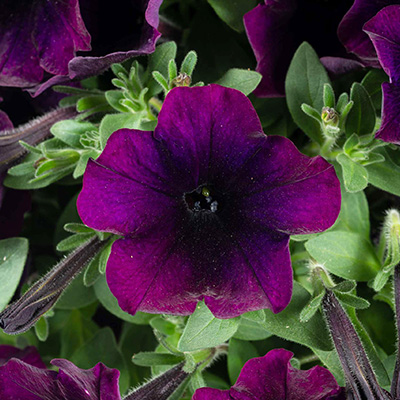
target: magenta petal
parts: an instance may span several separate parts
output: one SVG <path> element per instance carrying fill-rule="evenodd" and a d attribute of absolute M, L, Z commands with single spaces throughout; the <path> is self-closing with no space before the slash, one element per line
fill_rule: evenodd
<path fill-rule="evenodd" d="M 338 385 L 332 375 L 327 369 L 317 366 L 306 371 L 293 368 L 290 363 L 293 354 L 283 349 L 277 349 L 269 352 L 264 357 L 254 358 L 246 362 L 234 386 L 229 391 L 224 391 L 206 388 L 197 390 L 193 399 L 196 400 L 260 400 L 276 400 L 280 399 L 291 400 L 320 400 L 345 399 L 342 395 L 342 390 Z"/>
<path fill-rule="evenodd" d="M 246 165 L 246 167 L 233 183 L 237 185 L 243 193 L 243 197 L 239 198 L 237 208 L 243 216 L 249 223 L 262 226 L 289 234 L 300 234 L 320 232 L 332 226 L 340 211 L 341 201 L 339 181 L 336 176 L 333 166 L 321 157 L 310 158 L 300 153 L 290 140 L 279 136 L 271 136 L 266 139 L 263 147 Z"/>
<path fill-rule="evenodd" d="M 118 381 L 120 374 L 118 370 L 109 368 L 101 363 L 96 364 L 92 369 L 84 370 L 77 367 L 70 361 L 62 359 L 54 359 L 51 363 L 60 368 L 57 379 L 63 388 L 63 394 L 66 400 L 120 400 Z"/>
<path fill-rule="evenodd" d="M 0 366 L 4 365 L 8 361 L 12 358 L 16 358 L 26 363 L 45 370 L 46 366 L 42 360 L 36 348 L 32 346 L 27 347 L 23 349 L 20 349 L 12 346 L 6 345 L 0 345 Z"/>
<path fill-rule="evenodd" d="M 68 63 L 74 56 L 77 50 L 90 50 L 90 36 L 84 25 L 80 14 L 78 0 L 56 1 L 34 1 L 21 6 L 20 2 L 10 0 L 2 1 L 0 9 L 0 85 L 7 86 L 27 87 L 37 83 L 42 79 L 44 71 L 54 74 L 66 74 L 68 70 Z"/>
<path fill-rule="evenodd" d="M 100 363 L 90 370 L 83 370 L 78 368 L 73 364 L 66 360 L 53 360 L 52 364 L 60 368 L 59 372 L 42 369 L 33 366 L 14 358 L 9 361 L 3 366 L 0 367 L 0 399 L 34 400 L 44 399 L 53 400 L 57 399 L 68 400 L 120 400 L 118 384 L 119 371 L 105 367 L 104 365 Z"/>
<path fill-rule="evenodd" d="M 399 5 L 394 5 L 383 8 L 378 14 L 365 24 L 364 29 L 369 36 L 377 52 L 380 64 L 391 79 L 391 82 L 396 83 L 400 81 L 400 7 Z"/>
<path fill-rule="evenodd" d="M 260 97 L 277 97 L 284 96 L 284 83 L 286 74 L 294 48 L 293 40 L 289 31 L 289 23 L 296 9 L 296 2 L 293 0 L 283 0 L 279 1 L 271 0 L 265 0 L 265 4 L 261 4 L 244 15 L 244 23 L 249 41 L 253 49 L 257 62 L 257 70 L 263 77 L 254 94 Z"/>
<path fill-rule="evenodd" d="M 338 34 L 339 38 L 348 51 L 358 56 L 365 65 L 375 67 L 379 67 L 379 64 L 375 50 L 367 34 L 363 30 L 363 25 L 383 8 L 392 4 L 398 4 L 399 0 L 355 0 L 353 5 L 343 18 L 338 28 Z"/>
<path fill-rule="evenodd" d="M 187 175 L 191 177 L 192 190 L 201 183 L 206 182 L 212 173 L 215 181 L 224 181 L 231 178 L 257 149 L 265 137 L 258 117 L 250 101 L 239 91 L 222 87 L 218 85 L 211 85 L 201 88 L 176 88 L 169 93 L 159 116 L 158 123 L 154 135 L 157 140 L 161 139 L 165 147 L 171 155 L 171 162 L 184 179 Z"/>
<path fill-rule="evenodd" d="M 201 389 L 197 389 L 193 397 L 192 396 L 192 400 L 232 400 L 232 398 L 229 394 L 230 390 L 223 390 L 208 388 L 199 388 Z"/>
<path fill-rule="evenodd" d="M 376 134 L 376 138 L 383 140 L 383 141 L 400 145 L 400 121 L 399 117 L 400 109 L 400 87 L 396 85 L 391 84 L 387 82 L 382 83 L 383 96 L 382 119 L 381 127 Z"/>

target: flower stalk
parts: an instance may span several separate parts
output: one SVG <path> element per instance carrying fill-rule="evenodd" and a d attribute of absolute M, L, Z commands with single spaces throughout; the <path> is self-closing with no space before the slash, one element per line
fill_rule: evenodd
<path fill-rule="evenodd" d="M 0 174 L 6 171 L 28 153 L 28 150 L 19 143 L 19 141 L 23 141 L 32 146 L 34 146 L 51 136 L 50 128 L 57 122 L 63 120 L 72 118 L 78 115 L 75 107 L 67 107 L 65 108 L 58 108 L 14 129 L 2 131 L 0 133 Z"/>
<path fill-rule="evenodd" d="M 8 334 L 18 334 L 26 331 L 34 325 L 38 319 L 54 305 L 60 297 L 63 292 L 88 263 L 99 253 L 109 241 L 101 241 L 97 235 L 76 249 L 63 259 L 51 270 L 43 277 L 39 280 L 19 299 L 4 309 L 0 314 L 0 327 Z"/>

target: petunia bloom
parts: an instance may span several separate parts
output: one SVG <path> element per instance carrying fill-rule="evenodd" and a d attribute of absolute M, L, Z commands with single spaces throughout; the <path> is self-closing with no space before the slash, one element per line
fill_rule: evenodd
<path fill-rule="evenodd" d="M 338 36 L 340 40 L 346 48 L 349 53 L 354 53 L 364 65 L 374 67 L 380 67 L 375 49 L 369 37 L 363 30 L 364 24 L 378 13 L 382 9 L 387 6 L 395 4 L 400 4 L 400 0 L 355 0 L 352 6 L 343 18 L 338 27 Z"/>
<path fill-rule="evenodd" d="M 268 137 L 263 133 L 259 119 L 249 100 L 239 91 L 215 85 L 205 87 L 175 88 L 167 96 L 161 110 L 155 132 L 122 129 L 112 135 L 100 157 L 95 161 L 90 161 L 84 176 L 83 187 L 77 202 L 78 211 L 84 223 L 95 229 L 122 235 L 113 245 L 106 272 L 108 284 L 123 310 L 133 314 L 137 311 L 186 315 L 193 313 L 198 301 L 203 299 L 217 318 L 230 318 L 252 310 L 269 308 L 276 312 L 283 310 L 291 300 L 292 274 L 288 245 L 289 235 L 324 231 L 335 222 L 340 208 L 340 188 L 333 167 L 321 157 L 310 158 L 300 153 L 289 139 L 277 136 Z"/>
<path fill-rule="evenodd" d="M 107 368 L 104 364 L 99 363 L 91 369 L 87 370 L 80 369 L 68 360 L 56 359 L 51 362 L 54 366 L 59 367 L 59 372 L 51 370 L 43 369 L 29 364 L 14 357 L 4 365 L 0 367 L 0 399 L 32 400 L 36 399 L 51 400 L 120 400 L 119 387 L 118 388 L 119 370 Z"/>
<path fill-rule="evenodd" d="M 399 120 L 400 106 L 400 62 L 399 58 L 400 50 L 400 5 L 394 5 L 383 8 L 378 14 L 365 24 L 364 29 L 372 41 L 378 55 L 379 61 L 383 68 L 390 78 L 390 83 L 386 82 L 382 83 L 383 96 L 382 119 L 381 127 L 375 136 L 384 141 L 400 145 L 400 124 Z"/>
<path fill-rule="evenodd" d="M 156 41 L 160 35 L 156 28 L 158 24 L 158 10 L 163 0 L 141 0 L 134 2 L 126 2 L 125 8 L 114 7 L 118 14 L 121 36 L 111 35 L 109 25 L 99 18 L 106 14 L 100 9 L 105 5 L 109 7 L 108 17 L 114 17 L 110 4 L 94 0 L 81 2 L 87 12 L 84 16 L 88 24 L 93 29 L 92 36 L 88 31 L 82 18 L 78 0 L 57 1 L 53 0 L 41 0 L 23 3 L 12 0 L 2 0 L 0 7 L 0 85 L 28 88 L 37 95 L 50 86 L 74 79 L 81 79 L 102 73 L 113 63 L 121 62 L 135 55 L 146 54 L 154 51 Z M 109 43 L 104 37 L 104 30 L 112 39 L 112 43 L 123 48 L 111 46 L 105 49 L 101 46 Z M 126 26 L 131 29 L 128 43 L 120 43 L 122 37 L 127 38 Z M 76 56 L 77 51 L 91 51 L 87 56 Z"/>
<path fill-rule="evenodd" d="M 284 83 L 288 67 L 297 47 L 305 40 L 310 42 L 316 49 L 320 56 L 325 55 L 334 56 L 327 59 L 325 64 L 325 56 L 321 60 L 330 72 L 334 75 L 351 70 L 359 69 L 362 65 L 354 61 L 343 58 L 346 54 L 336 36 L 336 16 L 341 14 L 344 5 L 340 2 L 331 3 L 327 2 L 300 2 L 296 0 L 266 0 L 244 15 L 244 23 L 246 32 L 257 62 L 257 71 L 262 75 L 262 79 L 254 94 L 259 97 L 275 97 L 284 96 Z M 313 28 L 305 31 L 304 26 L 311 26 Z"/>
<path fill-rule="evenodd" d="M 299 370 L 292 367 L 289 360 L 294 356 L 291 352 L 283 349 L 277 349 L 269 352 L 263 357 L 255 358 L 246 362 L 234 386 L 227 390 L 222 390 L 207 388 L 198 389 L 193 396 L 193 400 L 274 400 L 282 399 L 293 400 L 334 400 L 345 399 L 342 389 L 337 383 L 331 373 L 326 369 L 320 366 L 316 366 L 308 370 Z"/>

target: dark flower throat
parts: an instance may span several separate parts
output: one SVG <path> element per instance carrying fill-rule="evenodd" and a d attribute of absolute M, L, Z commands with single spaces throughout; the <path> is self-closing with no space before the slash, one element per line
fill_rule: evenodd
<path fill-rule="evenodd" d="M 216 213 L 221 210 L 222 202 L 222 196 L 210 185 L 202 185 L 193 191 L 185 194 L 184 197 L 188 209 L 194 212 L 209 212 Z"/>

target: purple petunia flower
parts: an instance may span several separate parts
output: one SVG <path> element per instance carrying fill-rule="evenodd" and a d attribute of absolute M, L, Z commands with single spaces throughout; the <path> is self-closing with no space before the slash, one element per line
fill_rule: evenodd
<path fill-rule="evenodd" d="M 400 145 L 400 123 L 399 119 L 400 107 L 400 61 L 399 57 L 400 51 L 400 5 L 394 5 L 383 8 L 378 14 L 365 24 L 364 29 L 372 41 L 378 55 L 379 61 L 383 68 L 390 78 L 390 83 L 386 82 L 382 83 L 383 96 L 382 119 L 381 127 L 375 136 L 384 141 Z"/>
<path fill-rule="evenodd" d="M 319 366 L 316 366 L 308 370 L 299 370 L 292 367 L 289 360 L 294 356 L 291 352 L 283 349 L 277 349 L 269 352 L 263 357 L 255 358 L 246 362 L 234 386 L 227 390 L 222 390 L 207 388 L 198 389 L 193 396 L 193 400 L 274 400 L 282 399 L 295 400 L 344 400 L 344 393 L 335 380 L 332 374 L 326 369 Z"/>
<path fill-rule="evenodd" d="M 100 9 L 106 5 L 111 9 L 110 3 L 95 0 L 83 1 L 84 10 L 87 14 L 85 19 L 93 30 L 90 35 L 81 16 L 78 0 L 57 1 L 53 0 L 39 0 L 23 3 L 12 0 L 2 0 L 0 7 L 0 85 L 29 88 L 37 95 L 52 85 L 66 82 L 72 79 L 81 79 L 102 73 L 113 63 L 121 62 L 135 55 L 146 54 L 154 51 L 156 41 L 160 35 L 156 28 L 158 24 L 158 10 L 163 0 L 143 0 L 128 2 L 120 7 L 116 7 L 121 26 L 118 30 L 126 39 L 127 33 L 125 27 L 131 27 L 132 34 L 127 43 L 120 44 L 122 38 L 111 35 L 114 46 L 103 46 L 110 43 L 104 39 L 104 30 L 110 37 L 110 27 L 100 18 L 106 14 Z M 76 51 L 90 51 L 89 56 L 76 56 Z M 112 9 L 108 16 L 113 18 Z M 125 16 L 130 19 L 125 21 Z"/>
<path fill-rule="evenodd" d="M 337 16 L 342 17 L 342 10 L 345 5 L 339 2 L 300 2 L 296 0 L 266 0 L 244 15 L 244 23 L 247 35 L 257 61 L 257 70 L 262 76 L 262 80 L 254 92 L 257 97 L 277 97 L 284 96 L 284 82 L 289 65 L 297 47 L 304 41 L 309 41 L 320 55 L 328 55 L 334 57 L 323 57 L 321 60 L 333 77 L 344 73 L 362 68 L 361 64 L 355 61 L 344 58 L 346 54 L 336 36 Z M 312 25 L 312 29 L 303 29 Z"/>
<path fill-rule="evenodd" d="M 95 161 L 90 161 L 84 176 L 83 189 L 78 198 L 78 211 L 84 223 L 95 229 L 125 236 L 113 244 L 106 272 L 108 284 L 123 310 L 133 314 L 138 311 L 187 315 L 193 312 L 198 301 L 203 299 L 216 317 L 230 318 L 252 310 L 269 308 L 276 312 L 283 310 L 291 300 L 292 274 L 288 245 L 289 235 L 324 231 L 335 222 L 340 208 L 340 186 L 333 167 L 321 157 L 310 158 L 300 153 L 289 139 L 277 136 L 268 137 L 263 133 L 259 119 L 249 100 L 241 92 L 215 85 L 205 87 L 175 88 L 166 97 L 154 132 L 122 129 L 111 136 L 101 156 Z"/>
<path fill-rule="evenodd" d="M 348 52 L 355 54 L 361 61 L 364 65 L 374 67 L 380 67 L 379 62 L 373 45 L 368 36 L 363 30 L 364 24 L 378 13 L 382 9 L 387 6 L 395 4 L 400 4 L 400 0 L 355 0 L 353 5 L 343 18 L 338 28 L 338 36 L 340 40 L 346 48 Z"/>
<path fill-rule="evenodd" d="M 120 400 L 119 387 L 118 388 L 119 370 L 107 368 L 104 364 L 99 363 L 91 369 L 87 370 L 80 369 L 68 360 L 56 359 L 51 362 L 54 366 L 59 367 L 59 371 L 48 370 L 41 367 L 30 365 L 29 360 L 23 361 L 16 358 L 12 358 L 4 365 L 0 367 L 0 399 L 36 400 L 34 399 L 52 400 Z"/>

